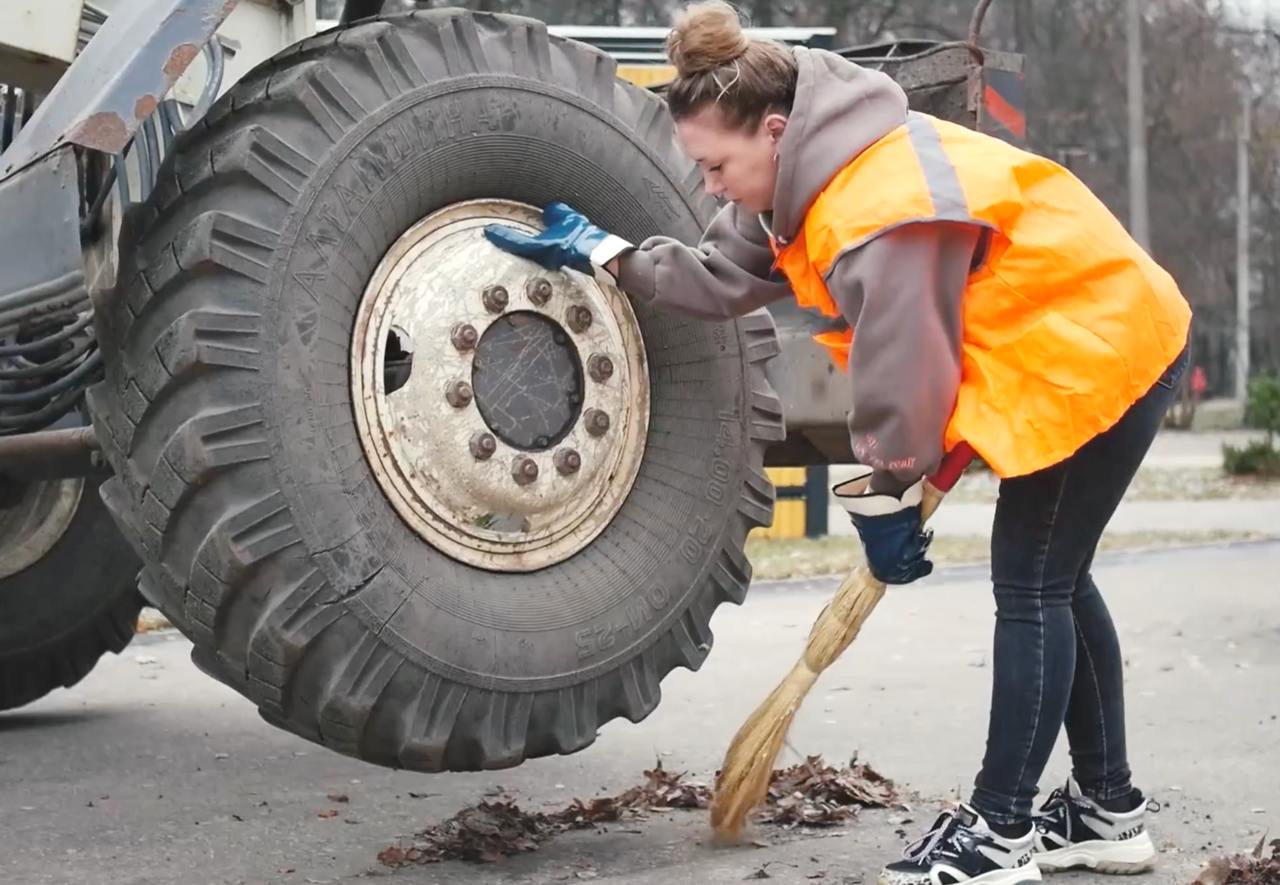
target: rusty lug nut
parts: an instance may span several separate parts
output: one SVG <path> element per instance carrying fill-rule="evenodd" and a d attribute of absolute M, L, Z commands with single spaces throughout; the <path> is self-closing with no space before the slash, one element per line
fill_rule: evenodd
<path fill-rule="evenodd" d="M 592 323 L 593 317 L 589 308 L 579 305 L 574 305 L 569 308 L 566 313 L 566 323 L 573 332 L 577 333 L 581 333 L 586 331 Z"/>
<path fill-rule="evenodd" d="M 466 323 L 458 323 L 451 332 L 451 341 L 456 349 L 464 352 L 472 350 L 477 346 L 479 335 L 474 326 Z"/>
<path fill-rule="evenodd" d="M 588 371 L 593 380 L 599 383 L 603 383 L 610 379 L 614 372 L 614 364 L 609 356 L 602 354 L 593 354 L 588 361 Z"/>
<path fill-rule="evenodd" d="M 513 478 L 518 485 L 527 485 L 533 482 L 538 478 L 539 472 L 538 464 L 532 458 L 526 457 L 518 457 L 513 463 L 512 474 Z"/>
<path fill-rule="evenodd" d="M 457 381 L 450 385 L 446 392 L 446 398 L 450 405 L 456 408 L 463 408 L 467 406 L 472 402 L 474 395 L 471 385 L 465 381 Z"/>
<path fill-rule="evenodd" d="M 611 421 L 608 414 L 598 409 L 588 409 L 584 415 L 587 432 L 593 436 L 601 436 L 609 430 L 611 425 Z"/>
<path fill-rule="evenodd" d="M 561 475 L 568 476 L 577 473 L 581 466 L 581 457 L 579 453 L 572 449 L 561 449 L 555 455 L 553 460 L 558 471 Z"/>
<path fill-rule="evenodd" d="M 482 298 L 483 305 L 490 313 L 500 314 L 507 308 L 509 301 L 509 296 L 507 290 L 501 286 L 492 286 L 484 291 Z"/>
<path fill-rule="evenodd" d="M 553 292 L 551 283 L 545 279 L 541 278 L 533 278 L 527 283 L 526 290 L 527 296 L 533 304 L 540 306 L 545 305 L 549 300 Z"/>
<path fill-rule="evenodd" d="M 497 449 L 497 445 L 496 440 L 492 434 L 485 432 L 477 432 L 470 440 L 470 450 L 475 459 L 482 461 L 487 460 L 495 454 Z"/>

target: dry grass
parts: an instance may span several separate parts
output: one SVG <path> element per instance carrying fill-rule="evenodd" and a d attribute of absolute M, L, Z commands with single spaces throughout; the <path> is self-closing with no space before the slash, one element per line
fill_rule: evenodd
<path fill-rule="evenodd" d="M 1280 480 L 1246 476 L 1234 477 L 1226 475 L 1221 469 L 1150 467 L 1139 470 L 1126 495 L 1126 501 L 1170 501 L 1252 499 L 1280 499 Z M 989 471 L 970 469 L 947 496 L 947 502 L 978 503 L 995 502 L 999 479 Z"/>
<path fill-rule="evenodd" d="M 781 539 L 749 538 L 747 548 L 755 579 L 778 579 L 846 574 L 862 561 L 861 547 L 856 536 L 830 536 L 816 539 Z M 1258 532 L 1204 531 L 1200 532 L 1118 532 L 1105 534 L 1100 549 L 1110 551 L 1165 548 L 1264 539 L 1269 535 Z M 929 555 L 937 567 L 986 563 L 989 559 L 989 539 L 981 536 L 935 536 Z"/>

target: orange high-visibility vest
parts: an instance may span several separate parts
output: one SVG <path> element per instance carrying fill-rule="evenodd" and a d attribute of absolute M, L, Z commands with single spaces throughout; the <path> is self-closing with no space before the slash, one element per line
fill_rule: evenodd
<path fill-rule="evenodd" d="M 778 266 L 789 280 L 798 303 L 832 317 L 840 315 L 824 279 L 839 256 L 900 225 L 934 220 L 978 225 L 991 231 L 983 264 L 970 274 L 962 302 L 962 379 L 943 443 L 948 451 L 965 440 L 1001 478 L 1024 475 L 1060 462 L 1116 422 L 1158 379 L 1187 343 L 1191 312 L 1172 277 L 1154 262 L 1088 188 L 1061 166 L 989 136 L 923 114 L 911 113 L 906 122 L 854 158 L 816 197 L 794 241 L 773 243 Z M 839 365 L 846 367 L 854 333 L 850 330 L 816 336 Z"/>

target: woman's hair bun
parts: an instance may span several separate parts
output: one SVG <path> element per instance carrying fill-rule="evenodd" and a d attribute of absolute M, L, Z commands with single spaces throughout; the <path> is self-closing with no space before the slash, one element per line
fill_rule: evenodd
<path fill-rule="evenodd" d="M 676 15 L 674 26 L 667 39 L 667 54 L 679 77 L 689 77 L 716 69 L 737 59 L 749 48 L 751 41 L 744 31 L 737 10 L 724 0 L 704 0 L 688 5 Z"/>

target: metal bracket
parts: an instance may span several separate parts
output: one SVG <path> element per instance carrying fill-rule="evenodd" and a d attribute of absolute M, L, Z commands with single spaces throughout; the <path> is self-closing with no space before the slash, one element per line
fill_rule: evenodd
<path fill-rule="evenodd" d="M 0 269 L 0 329 L 47 312 L 63 310 L 86 299 L 85 280 L 80 248 L 78 175 L 76 159 L 70 146 L 65 146 L 16 175 L 0 181 Z"/>
<path fill-rule="evenodd" d="M 0 156 L 0 179 L 33 164 L 54 149 L 69 142 L 110 154 L 122 152 L 141 122 L 150 117 L 163 98 L 239 0 L 133 0 L 118 7 L 55 86 L 6 152 Z"/>

